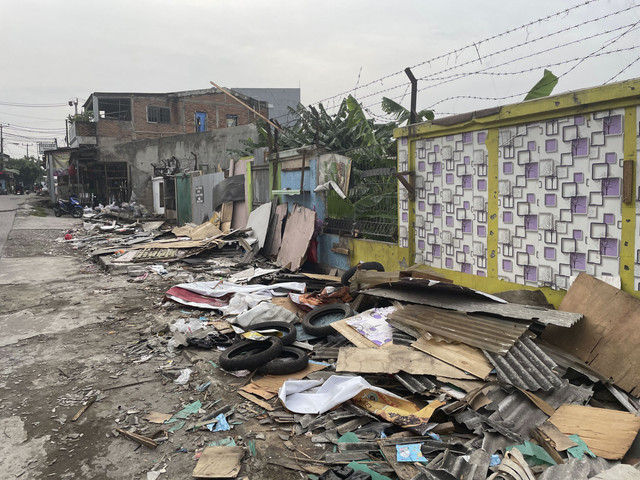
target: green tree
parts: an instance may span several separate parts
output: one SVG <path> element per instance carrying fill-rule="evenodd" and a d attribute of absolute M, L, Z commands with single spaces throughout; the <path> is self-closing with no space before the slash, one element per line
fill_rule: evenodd
<path fill-rule="evenodd" d="M 18 170 L 17 181 L 28 187 L 41 180 L 45 173 L 45 171 L 40 162 L 36 157 L 25 157 L 18 159 L 11 158 L 7 162 L 7 167 Z"/>

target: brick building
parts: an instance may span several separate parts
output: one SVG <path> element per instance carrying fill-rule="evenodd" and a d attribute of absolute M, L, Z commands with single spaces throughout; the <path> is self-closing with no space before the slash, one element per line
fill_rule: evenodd
<path fill-rule="evenodd" d="M 157 138 L 209 131 L 254 123 L 258 116 L 229 95 L 213 88 L 207 89 L 168 93 L 92 93 L 83 104 L 84 110 L 93 114 L 93 122 L 76 121 L 72 124 L 69 135 L 71 147 L 112 145 L 131 141 Z M 269 115 L 267 102 L 256 100 L 233 90 L 233 95 L 266 117 Z"/>

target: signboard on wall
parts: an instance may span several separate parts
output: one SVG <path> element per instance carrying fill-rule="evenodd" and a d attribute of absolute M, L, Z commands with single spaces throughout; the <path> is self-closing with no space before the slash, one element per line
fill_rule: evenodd
<path fill-rule="evenodd" d="M 54 150 L 58 149 L 57 140 L 52 141 L 54 142 L 39 142 L 37 143 L 38 147 L 38 153 L 39 155 L 43 155 L 45 151 L 50 150 Z"/>
<path fill-rule="evenodd" d="M 204 203 L 205 201 L 204 190 L 204 186 L 196 186 L 195 189 L 195 202 L 198 203 Z"/>

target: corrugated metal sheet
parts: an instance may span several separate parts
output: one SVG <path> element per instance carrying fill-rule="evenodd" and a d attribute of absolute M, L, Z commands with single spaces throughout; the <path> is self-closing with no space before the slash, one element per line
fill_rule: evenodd
<path fill-rule="evenodd" d="M 414 394 L 421 394 L 433 391 L 438 387 L 427 375 L 411 375 L 405 372 L 400 372 L 392 376 L 410 392 Z"/>
<path fill-rule="evenodd" d="M 512 348 L 503 356 L 490 353 L 485 353 L 496 369 L 499 382 L 509 384 L 533 392 L 540 390 L 547 391 L 557 389 L 563 386 L 562 380 L 552 369 L 558 365 L 526 336 L 520 340 L 516 341 Z"/>
<path fill-rule="evenodd" d="M 442 454 L 433 459 L 427 467 L 427 469 L 437 471 L 444 471 L 452 475 L 457 479 L 474 480 L 486 480 L 491 455 L 480 449 L 473 451 L 467 459 L 460 455 L 447 450 Z"/>
<path fill-rule="evenodd" d="M 429 286 L 427 282 L 416 279 L 403 279 L 385 287 L 378 287 L 366 290 L 366 294 L 402 301 L 463 312 L 496 315 L 506 318 L 537 321 L 545 325 L 555 325 L 565 327 L 570 327 L 583 317 L 581 314 L 546 309 L 538 306 L 531 306 L 508 303 L 499 303 L 482 296 L 469 289 L 464 289 L 460 286 L 444 284 L 437 284 Z"/>
<path fill-rule="evenodd" d="M 539 476 L 538 480 L 584 480 L 591 478 L 600 473 L 608 470 L 620 462 L 610 462 L 600 457 L 592 458 L 586 456 L 581 460 L 576 459 L 571 457 L 562 464 L 549 467 Z"/>
<path fill-rule="evenodd" d="M 473 315 L 442 309 L 419 305 L 405 305 L 404 308 L 398 308 L 388 317 L 394 321 L 402 323 L 411 327 L 486 350 L 490 352 L 502 354 L 506 353 L 520 336 L 528 329 L 530 322 L 512 320 L 480 315 Z"/>

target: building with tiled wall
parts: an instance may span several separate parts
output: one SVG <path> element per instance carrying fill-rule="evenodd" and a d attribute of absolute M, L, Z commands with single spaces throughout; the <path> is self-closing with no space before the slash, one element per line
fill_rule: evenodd
<path fill-rule="evenodd" d="M 639 140 L 640 79 L 628 81 L 461 115 L 396 130 L 395 135 L 399 140 L 398 171 L 412 171 L 415 192 L 410 192 L 399 183 L 399 246 L 407 248 L 416 262 L 436 269 L 460 283 L 490 291 L 521 287 L 543 288 L 550 298 L 559 298 L 575 276 L 584 272 L 620 283 L 625 291 L 640 293 L 640 221 L 636 220 L 640 179 L 635 173 Z"/>

